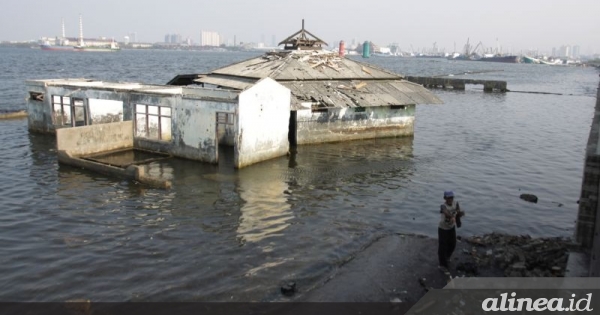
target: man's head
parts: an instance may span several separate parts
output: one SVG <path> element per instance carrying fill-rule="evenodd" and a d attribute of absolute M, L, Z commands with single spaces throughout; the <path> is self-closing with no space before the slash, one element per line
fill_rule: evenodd
<path fill-rule="evenodd" d="M 454 195 L 453 191 L 444 191 L 444 199 L 447 200 L 453 200 L 454 196 Z"/>

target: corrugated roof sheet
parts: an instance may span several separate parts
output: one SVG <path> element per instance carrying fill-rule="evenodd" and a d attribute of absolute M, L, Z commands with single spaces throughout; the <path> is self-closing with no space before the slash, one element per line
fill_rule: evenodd
<path fill-rule="evenodd" d="M 423 104 L 440 104 L 443 102 L 433 94 L 420 85 L 405 81 L 386 80 L 366 81 L 347 80 L 343 81 L 313 81 L 279 82 L 283 85 L 289 88 L 293 96 L 292 101 L 292 108 L 298 110 L 306 107 L 301 106 L 302 103 L 318 103 L 323 107 L 364 107 L 398 105 Z"/>

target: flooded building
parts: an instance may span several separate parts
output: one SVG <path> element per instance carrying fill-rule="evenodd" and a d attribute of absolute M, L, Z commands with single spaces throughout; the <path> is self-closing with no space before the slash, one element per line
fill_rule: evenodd
<path fill-rule="evenodd" d="M 404 80 L 402 76 L 380 68 L 342 57 L 321 47 L 325 42 L 303 29 L 281 42 L 286 50 L 273 52 L 215 70 L 208 74 L 179 75 L 166 85 L 150 85 L 138 83 L 120 83 L 81 79 L 31 80 L 26 82 L 28 94 L 27 105 L 29 130 L 56 134 L 60 162 L 153 183 L 152 178 L 146 178 L 140 161 L 155 160 L 140 151 L 152 152 L 210 163 L 219 163 L 219 145 L 233 146 L 235 168 L 240 168 L 262 161 L 288 154 L 290 146 L 361 139 L 403 136 L 414 134 L 415 104 L 442 103 L 438 98 L 420 85 Z M 117 162 L 112 153 L 132 160 Z"/>
<path fill-rule="evenodd" d="M 70 163 L 67 157 L 80 158 L 88 162 L 94 160 L 91 156 L 119 150 L 144 150 L 211 163 L 218 163 L 218 145 L 234 146 L 234 166 L 238 168 L 289 153 L 288 124 L 290 112 L 290 90 L 267 77 L 240 91 L 194 87 L 147 85 L 135 83 L 119 83 L 80 79 L 32 80 L 26 82 L 29 95 L 27 102 L 29 130 L 56 134 L 59 157 L 65 157 L 60 161 Z"/>
<path fill-rule="evenodd" d="M 404 136 L 414 134 L 415 109 L 416 104 L 437 104 L 442 103 L 438 98 L 422 86 L 405 80 L 401 75 L 377 67 L 340 56 L 336 53 L 322 49 L 326 43 L 303 28 L 278 44 L 285 47 L 284 51 L 269 52 L 261 56 L 220 68 L 206 74 L 179 75 L 168 83 L 174 85 L 186 85 L 199 84 L 204 86 L 233 90 L 242 90 L 264 78 L 271 78 L 289 89 L 292 93 L 289 126 L 289 140 L 291 145 L 319 143 L 372 138 Z"/>

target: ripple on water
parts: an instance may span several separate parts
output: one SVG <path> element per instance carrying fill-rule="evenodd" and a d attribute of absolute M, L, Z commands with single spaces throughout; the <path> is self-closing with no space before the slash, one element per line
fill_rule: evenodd
<path fill-rule="evenodd" d="M 151 164 L 148 171 L 173 180 L 173 189 L 164 191 L 58 164 L 53 137 L 28 133 L 26 120 L 0 121 L 0 140 L 3 144 L 0 189 L 3 199 L 3 218 L 0 222 L 0 247 L 0 272 L 6 285 L 0 288 L 0 297 L 5 300 L 54 301 L 85 297 L 95 301 L 222 300 L 249 301 L 278 299 L 279 281 L 294 280 L 308 287 L 320 281 L 354 253 L 385 233 L 400 232 L 435 236 L 443 190 L 452 189 L 468 214 L 459 233 L 466 235 L 491 232 L 526 233 L 536 236 L 571 236 L 581 182 L 584 152 L 595 101 L 598 74 L 584 69 L 493 65 L 480 63 L 409 60 L 405 58 L 382 58 L 369 60 L 387 68 L 407 74 L 433 74 L 485 70 L 505 70 L 486 74 L 489 78 L 505 77 L 512 89 L 549 89 L 577 96 L 560 97 L 511 93 L 490 95 L 474 89 L 462 92 L 436 91 L 446 104 L 418 106 L 414 137 L 374 140 L 299 147 L 296 153 L 235 171 L 228 160 L 217 166 L 176 159 Z M 109 79 L 162 83 L 192 68 L 201 72 L 253 56 L 249 54 L 227 55 L 181 52 L 173 60 L 171 52 L 127 51 L 117 54 L 72 55 L 19 51 L 20 57 L 0 58 L 0 70 L 5 60 L 14 60 L 30 78 L 88 76 Z M 25 78 L 0 77 L 1 107 L 23 109 L 21 84 Z M 535 193 L 541 200 L 535 205 L 518 198 L 522 192 Z M 104 68 L 107 61 L 123 71 L 116 74 Z M 147 73 L 148 68 L 163 69 L 158 73 Z"/>

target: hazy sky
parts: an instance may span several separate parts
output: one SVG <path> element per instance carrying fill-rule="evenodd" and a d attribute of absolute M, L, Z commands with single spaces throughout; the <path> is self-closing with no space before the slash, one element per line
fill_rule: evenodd
<path fill-rule="evenodd" d="M 581 53 L 600 52 L 600 0 L 543 1 L 533 0 L 350 0 L 208 0 L 157 0 L 0 0 L 0 40 L 26 40 L 57 36 L 61 34 L 61 18 L 65 19 L 67 37 L 78 37 L 78 15 L 83 15 L 84 37 L 113 37 L 120 41 L 129 33 L 136 32 L 138 41 L 151 42 L 162 42 L 166 33 L 178 33 L 199 43 L 201 30 L 217 31 L 230 40 L 236 34 L 238 42 L 259 42 L 263 39 L 270 46 L 273 34 L 278 42 L 301 28 L 301 18 L 305 19 L 306 29 L 331 44 L 342 39 L 348 42 L 370 40 L 383 46 L 396 41 L 403 49 L 430 47 L 436 42 L 438 47 L 451 51 L 456 47 L 461 50 L 469 37 L 471 45 L 481 42 L 487 47 L 496 47 L 497 41 L 506 50 L 511 48 L 513 52 L 529 49 L 549 50 L 560 45 L 581 45 Z"/>

